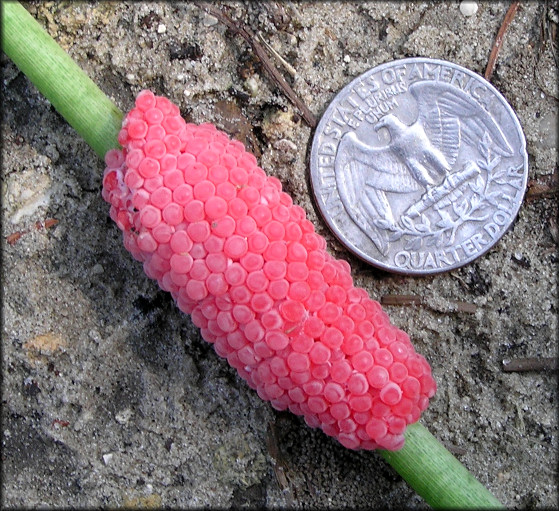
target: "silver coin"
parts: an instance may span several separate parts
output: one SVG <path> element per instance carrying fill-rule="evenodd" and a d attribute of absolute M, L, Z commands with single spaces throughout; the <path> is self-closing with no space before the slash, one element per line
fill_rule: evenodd
<path fill-rule="evenodd" d="M 336 96 L 323 115 L 315 133 L 310 159 L 311 181 L 316 201 L 325 220 L 335 234 L 353 253 L 373 265 L 391 272 L 420 275 L 434 274 L 458 268 L 474 260 L 492 248 L 507 230 L 517 215 L 526 189 L 528 168 L 525 138 L 515 113 L 501 94 L 487 81 L 475 73 L 450 62 L 425 58 L 410 58 L 390 62 L 371 69 L 352 81 Z"/>

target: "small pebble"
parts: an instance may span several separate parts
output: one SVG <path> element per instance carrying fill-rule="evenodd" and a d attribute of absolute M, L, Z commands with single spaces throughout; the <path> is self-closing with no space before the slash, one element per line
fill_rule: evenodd
<path fill-rule="evenodd" d="M 253 76 L 252 76 L 245 81 L 245 86 L 246 88 L 252 96 L 254 96 L 258 93 L 259 89 L 259 84 L 257 79 Z"/>
<path fill-rule="evenodd" d="M 102 265 L 98 263 L 93 266 L 92 271 L 93 274 L 100 274 L 104 273 L 104 269 Z"/>
<path fill-rule="evenodd" d="M 111 462 L 114 455 L 112 454 L 114 453 L 108 453 L 103 455 L 103 461 L 105 465 L 107 465 Z"/>
<path fill-rule="evenodd" d="M 133 414 L 132 410 L 129 409 L 129 408 L 125 408 L 127 409 L 122 410 L 115 415 L 115 419 L 119 424 L 124 425 L 128 423 Z"/>
<path fill-rule="evenodd" d="M 166 31 L 166 26 L 163 24 L 159 24 L 157 30 L 158 33 L 161 34 L 165 33 Z"/>
<path fill-rule="evenodd" d="M 89 335 L 91 339 L 97 343 L 99 343 L 102 339 L 102 338 L 100 334 L 97 330 L 93 329 L 92 329 L 89 331 Z"/>
<path fill-rule="evenodd" d="M 203 21 L 203 25 L 207 27 L 210 27 L 215 25 L 218 23 L 218 19 L 215 17 L 211 15 L 206 13 L 204 16 Z"/>
<path fill-rule="evenodd" d="M 468 17 L 472 16 L 476 14 L 478 10 L 478 6 L 477 2 L 465 0 L 461 2 L 459 7 L 461 12 L 464 16 Z"/>

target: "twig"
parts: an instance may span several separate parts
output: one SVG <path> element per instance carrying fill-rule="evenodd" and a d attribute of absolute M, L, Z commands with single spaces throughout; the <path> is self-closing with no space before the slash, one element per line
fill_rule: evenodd
<path fill-rule="evenodd" d="M 506 30 L 512 21 L 518 8 L 520 3 L 519 1 L 515 1 L 510 6 L 505 16 L 502 24 L 499 30 L 491 52 L 485 72 L 485 79 L 489 81 L 493 73 L 496 63 L 497 57 L 501 47 Z"/>
<path fill-rule="evenodd" d="M 427 303 L 418 295 L 389 295 L 391 294 L 382 296 L 380 301 L 383 305 L 400 306 L 407 306 L 412 305 L 432 307 Z M 470 303 L 461 301 L 449 302 L 450 307 L 456 312 L 462 312 L 472 314 L 477 311 L 477 305 Z"/>
<path fill-rule="evenodd" d="M 414 295 L 385 295 L 381 297 L 381 303 L 384 305 L 404 306 L 411 305 L 421 305 L 423 302 L 420 296 Z"/>
<path fill-rule="evenodd" d="M 549 219 L 549 230 L 553 240 L 556 245 L 559 245 L 559 232 L 558 225 L 557 221 L 553 215 Z"/>
<path fill-rule="evenodd" d="M 526 199 L 549 198 L 559 194 L 559 176 L 555 168 L 555 170 L 550 176 L 543 176 L 538 179 L 532 179 L 528 181 L 527 186 Z"/>
<path fill-rule="evenodd" d="M 503 371 L 508 372 L 517 372 L 540 371 L 556 371 L 558 367 L 558 359 L 555 357 L 527 357 L 529 358 L 505 359 L 502 361 L 503 365 Z"/>
<path fill-rule="evenodd" d="M 273 64 L 267 54 L 265 49 L 258 41 L 256 37 L 248 27 L 241 26 L 233 21 L 226 13 L 210 4 L 202 2 L 193 2 L 200 8 L 216 18 L 235 34 L 239 35 L 249 44 L 267 72 L 276 85 L 280 87 L 288 98 L 299 110 L 304 120 L 311 128 L 315 128 L 317 124 L 317 120 L 315 116 L 297 95 L 282 75 Z"/>
<path fill-rule="evenodd" d="M 296 77 L 297 72 L 274 48 L 266 41 L 260 32 L 258 32 L 257 35 L 259 39 L 264 45 L 268 50 L 284 67 L 288 71 L 291 76 Z"/>
<path fill-rule="evenodd" d="M 286 498 L 290 507 L 294 502 L 292 488 L 290 482 L 290 478 L 288 477 L 289 469 L 280 451 L 275 421 L 271 421 L 268 425 L 266 440 L 267 449 L 272 461 L 273 470 L 279 487 Z"/>
<path fill-rule="evenodd" d="M 473 314 L 477 311 L 478 307 L 478 306 L 472 303 L 460 301 L 452 302 L 452 303 L 455 307 L 457 312 L 461 312 Z"/>
<path fill-rule="evenodd" d="M 48 229 L 54 226 L 60 222 L 54 218 L 48 218 L 43 222 L 39 221 L 35 222 L 34 226 L 36 230 Z M 7 243 L 11 245 L 15 244 L 22 236 L 32 231 L 28 228 L 27 230 L 17 231 L 7 236 L 6 239 Z"/>
<path fill-rule="evenodd" d="M 559 187 L 540 183 L 532 179 L 528 184 L 528 189 L 526 195 L 526 200 L 545 198 L 551 198 L 559 194 Z"/>

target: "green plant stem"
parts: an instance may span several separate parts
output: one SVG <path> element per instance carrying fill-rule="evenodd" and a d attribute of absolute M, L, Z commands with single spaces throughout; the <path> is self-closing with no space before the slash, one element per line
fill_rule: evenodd
<path fill-rule="evenodd" d="M 123 114 L 116 106 L 37 22 L 19 2 L 2 2 L 2 49 L 6 54 L 52 104 L 56 109 L 102 159 L 109 149 L 118 147 L 117 136 L 121 126 Z"/>
<path fill-rule="evenodd" d="M 503 508 L 502 504 L 421 424 L 416 423 L 409 426 L 405 433 L 406 442 L 403 448 L 397 452 L 380 451 L 382 455 L 392 466 L 425 501 L 432 507 L 436 509 L 492 509 Z"/>
<path fill-rule="evenodd" d="M 107 150 L 118 146 L 117 137 L 121 124 L 122 114 L 118 109 L 41 27 L 18 2 L 3 2 L 2 7 L 2 42 L 4 51 L 96 152 L 102 159 Z M 432 508 L 502 508 L 502 506 L 488 490 L 421 425 L 415 424 L 407 427 L 405 447 L 397 452 L 381 451 L 382 455 Z"/>

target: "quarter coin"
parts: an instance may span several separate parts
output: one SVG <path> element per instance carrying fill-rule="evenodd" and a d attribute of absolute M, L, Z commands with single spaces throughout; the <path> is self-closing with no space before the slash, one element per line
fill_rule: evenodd
<path fill-rule="evenodd" d="M 528 168 L 525 138 L 515 113 L 502 95 L 488 82 L 476 73 L 450 62 L 425 58 L 408 58 L 387 63 L 371 69 L 349 83 L 334 99 L 323 114 L 314 137 L 310 160 L 310 173 L 313 192 L 320 211 L 331 230 L 348 249 L 367 262 L 386 271 L 406 274 L 425 275 L 452 270 L 471 262 L 491 249 L 505 233 L 517 215 L 526 189 Z"/>

